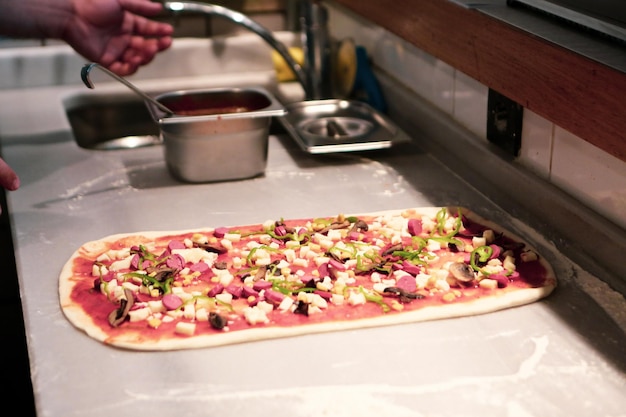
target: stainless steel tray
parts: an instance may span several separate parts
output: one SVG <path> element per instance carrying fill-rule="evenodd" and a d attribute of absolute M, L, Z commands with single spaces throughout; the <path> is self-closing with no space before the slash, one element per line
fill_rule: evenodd
<path fill-rule="evenodd" d="M 409 137 L 388 118 L 367 104 L 362 102 L 336 99 L 306 101 L 293 103 L 286 106 L 287 114 L 279 119 L 285 128 L 303 150 L 312 154 L 319 153 L 346 152 L 388 148 L 396 143 L 409 141 Z"/>

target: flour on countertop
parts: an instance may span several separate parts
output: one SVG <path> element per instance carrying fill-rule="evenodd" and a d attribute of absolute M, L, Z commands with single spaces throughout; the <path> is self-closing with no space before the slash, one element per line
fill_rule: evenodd
<path fill-rule="evenodd" d="M 142 392 L 127 392 L 128 396 L 136 401 L 174 401 L 178 402 L 201 401 L 207 404 L 221 404 L 228 406 L 234 404 L 262 404 L 263 400 L 286 405 L 284 411 L 293 416 L 316 416 L 349 417 L 357 415 L 362 417 L 387 415 L 413 417 L 426 416 L 406 405 L 419 403 L 419 396 L 452 396 L 458 399 L 462 398 L 464 392 L 472 392 L 472 398 L 465 398 L 466 401 L 484 402 L 489 407 L 503 407 L 509 411 L 507 415 L 514 417 L 523 417 L 530 415 L 515 398 L 493 397 L 494 386 L 504 384 L 513 386 L 538 375 L 540 365 L 547 352 L 549 344 L 548 335 L 530 339 L 534 345 L 532 353 L 522 361 L 516 372 L 506 375 L 477 376 L 459 377 L 451 380 L 411 386 L 395 386 L 386 384 L 337 385 L 306 387 L 286 387 L 274 389 L 241 391 L 228 389 L 227 392 L 215 392 L 220 386 L 201 386 L 195 385 L 146 393 Z"/>

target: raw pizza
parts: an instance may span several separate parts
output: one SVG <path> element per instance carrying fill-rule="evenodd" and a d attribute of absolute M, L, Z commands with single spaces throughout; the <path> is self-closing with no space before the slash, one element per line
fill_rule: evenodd
<path fill-rule="evenodd" d="M 172 232 L 152 232 L 115 235 L 87 243 L 77 250 L 63 268 L 60 278 L 60 300 L 63 312 L 75 326 L 101 342 L 123 348 L 142 350 L 162 350 L 206 347 L 305 334 L 423 321 L 481 314 L 530 303 L 547 296 L 556 286 L 556 278 L 551 267 L 536 251 L 519 238 L 464 208 L 444 207 L 397 210 L 351 216 L 344 215 L 296 220 L 275 219 L 255 225 Z"/>

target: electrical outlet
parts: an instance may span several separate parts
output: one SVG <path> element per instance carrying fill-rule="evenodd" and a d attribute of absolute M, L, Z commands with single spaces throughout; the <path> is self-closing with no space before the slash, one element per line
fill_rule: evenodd
<path fill-rule="evenodd" d="M 487 127 L 487 139 L 503 149 L 508 153 L 514 156 L 518 156 L 521 146 L 521 140 L 523 116 L 523 107 L 507 97 L 493 90 L 489 89 L 488 98 Z"/>

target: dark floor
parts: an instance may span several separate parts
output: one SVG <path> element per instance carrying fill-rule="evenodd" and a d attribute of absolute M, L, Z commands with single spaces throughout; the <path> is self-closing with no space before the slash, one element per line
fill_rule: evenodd
<path fill-rule="evenodd" d="M 19 411 L 16 415 L 27 417 L 36 416 L 28 360 L 19 290 L 10 226 L 6 209 L 6 196 L 4 190 L 0 189 L 0 204 L 3 209 L 0 219 L 0 268 L 4 291 L 0 291 L 0 303 L 3 307 L 3 322 L 6 327 L 2 339 L 3 360 L 4 364 L 2 374 L 5 383 L 1 391 L 0 398 L 4 404 L 13 404 Z"/>

